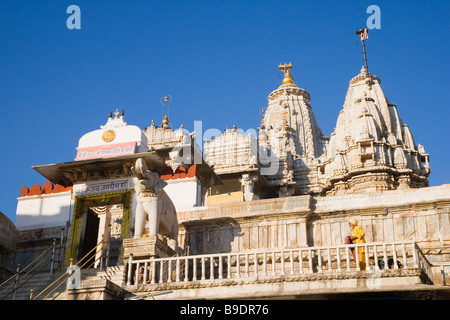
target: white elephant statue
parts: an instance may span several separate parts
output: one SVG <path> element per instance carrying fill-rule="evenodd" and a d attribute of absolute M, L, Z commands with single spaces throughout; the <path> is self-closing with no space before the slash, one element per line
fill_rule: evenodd
<path fill-rule="evenodd" d="M 143 236 L 145 225 L 148 217 L 149 225 L 149 237 L 157 237 L 159 234 L 168 238 L 168 244 L 173 250 L 177 251 L 178 227 L 177 213 L 171 200 L 163 189 L 168 184 L 155 173 L 148 169 L 144 159 L 138 158 L 131 170 L 138 179 L 138 183 L 135 185 L 135 189 L 138 194 L 138 203 L 135 215 L 135 238 Z"/>

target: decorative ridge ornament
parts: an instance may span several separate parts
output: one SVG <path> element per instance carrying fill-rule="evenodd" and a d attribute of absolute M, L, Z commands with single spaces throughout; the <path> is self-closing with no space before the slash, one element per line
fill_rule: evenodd
<path fill-rule="evenodd" d="M 165 114 L 165 116 L 163 118 L 162 123 L 163 127 L 168 127 L 169 123 L 170 122 L 168 117 L 170 104 L 172 101 L 172 97 L 169 95 L 167 95 L 160 99 L 160 102 L 163 106 L 163 114 Z M 164 113 L 165 110 L 164 110 L 167 105 L 167 114 Z"/>
<path fill-rule="evenodd" d="M 115 112 L 114 113 L 110 112 L 109 115 L 106 125 L 100 126 L 101 129 L 106 129 L 115 128 L 125 126 L 128 124 L 124 121 L 124 113 L 123 109 L 121 113 L 120 113 L 117 108 Z M 110 142 L 112 140 L 111 138 Z M 113 117 L 114 114 L 114 119 Z"/>

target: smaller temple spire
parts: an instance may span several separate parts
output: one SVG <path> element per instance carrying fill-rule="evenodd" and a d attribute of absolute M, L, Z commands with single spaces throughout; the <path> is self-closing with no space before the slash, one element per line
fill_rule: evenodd
<path fill-rule="evenodd" d="M 294 84 L 294 80 L 289 71 L 291 68 L 292 70 L 292 63 L 286 64 L 286 63 L 283 65 L 279 64 L 279 70 L 283 71 L 285 75 L 284 74 L 283 84 Z"/>

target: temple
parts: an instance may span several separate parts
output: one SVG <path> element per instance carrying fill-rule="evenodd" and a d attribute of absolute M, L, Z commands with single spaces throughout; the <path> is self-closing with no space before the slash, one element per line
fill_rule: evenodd
<path fill-rule="evenodd" d="M 354 298 L 349 292 L 358 292 L 361 297 L 392 297 L 448 299 L 450 295 L 445 278 L 445 266 L 450 265 L 450 184 L 430 187 L 427 179 L 430 173 L 429 156 L 422 145 L 416 144 L 410 128 L 400 118 L 401 109 L 385 97 L 378 77 L 369 73 L 366 67 L 350 81 L 342 111 L 336 109 L 337 123 L 329 138 L 324 135 L 315 118 L 310 94 L 294 82 L 292 63 L 277 66 L 284 75 L 281 85 L 269 94 L 257 135 L 247 134 L 234 125 L 212 140 L 199 141 L 180 124 L 174 129 L 167 114 L 158 125 L 153 119 L 145 129 L 125 123 L 125 111 L 110 113 L 105 124 L 81 137 L 73 161 L 32 167 L 48 180 L 44 185 L 23 186 L 18 201 L 15 225 L 1 217 L 1 297 L 8 299 L 231 299 L 262 298 L 266 299 Z M 351 232 L 348 222 L 354 218 L 365 233 L 365 244 L 343 243 Z M 14 280 L 21 269 L 41 262 L 46 262 L 28 283 L 20 286 Z M 64 281 L 57 287 L 51 282 L 59 277 Z"/>

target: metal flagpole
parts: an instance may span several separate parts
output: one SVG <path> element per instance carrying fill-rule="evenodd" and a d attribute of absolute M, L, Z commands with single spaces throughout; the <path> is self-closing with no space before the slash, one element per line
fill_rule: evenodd
<path fill-rule="evenodd" d="M 364 57 L 364 61 L 366 70 L 368 70 L 367 57 L 366 58 L 365 43 L 363 39 L 362 41 L 363 53 Z"/>
<path fill-rule="evenodd" d="M 364 61 L 366 70 L 368 70 L 368 66 L 366 54 L 365 45 L 365 40 L 368 39 L 367 31 L 367 27 L 366 29 L 362 29 L 356 30 L 356 35 L 359 35 L 361 38 L 362 45 L 363 49 Z"/>

